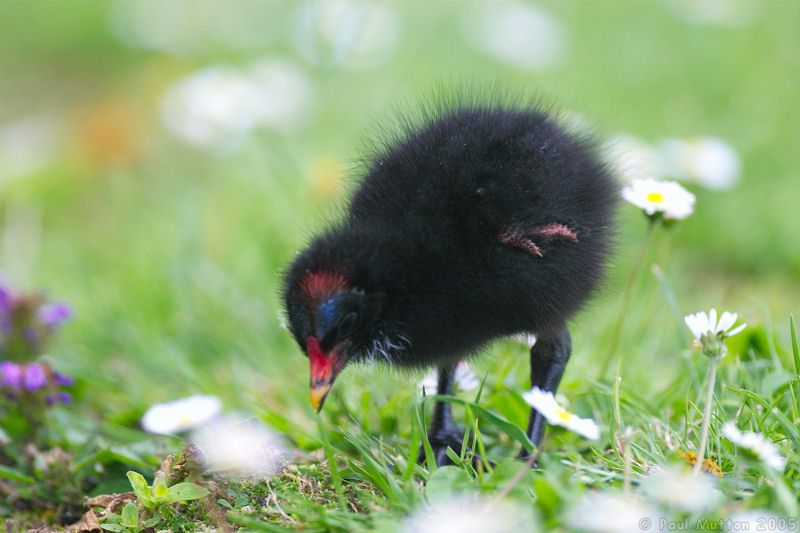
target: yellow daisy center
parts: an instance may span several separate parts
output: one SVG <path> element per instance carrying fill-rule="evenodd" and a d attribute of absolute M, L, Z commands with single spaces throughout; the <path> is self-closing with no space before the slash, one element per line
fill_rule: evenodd
<path fill-rule="evenodd" d="M 560 408 L 556 410 L 556 416 L 563 422 L 568 422 L 572 419 L 574 415 L 570 412 L 564 409 Z"/>
<path fill-rule="evenodd" d="M 659 204 L 664 203 L 664 197 L 662 193 L 658 192 L 651 192 L 646 195 L 646 199 L 650 202 Z"/>

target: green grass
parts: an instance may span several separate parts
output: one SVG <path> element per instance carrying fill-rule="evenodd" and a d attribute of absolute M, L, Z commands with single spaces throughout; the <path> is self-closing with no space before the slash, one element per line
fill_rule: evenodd
<path fill-rule="evenodd" d="M 387 63 L 373 70 L 355 71 L 304 64 L 293 52 L 289 36 L 291 4 L 273 3 L 263 25 L 275 37 L 258 49 L 235 49 L 211 42 L 189 53 L 175 55 L 126 47 L 109 33 L 107 4 L 17 3 L 0 4 L 0 123 L 39 112 L 63 117 L 69 141 L 57 158 L 34 175 L 0 182 L 0 269 L 19 284 L 41 288 L 75 306 L 76 317 L 49 352 L 57 367 L 80 378 L 77 403 L 63 414 L 65 427 L 79 419 L 103 420 L 96 436 L 107 448 L 139 446 L 139 462 L 121 459 L 147 473 L 177 442 L 154 441 L 131 430 L 149 404 L 201 391 L 222 397 L 228 409 L 254 413 L 281 432 L 299 455 L 287 471 L 269 481 L 225 486 L 233 522 L 254 530 L 305 529 L 311 531 L 387 530 L 429 498 L 456 490 L 502 491 L 523 465 L 513 460 L 520 445 L 511 426 L 524 427 L 528 411 L 519 393 L 527 388 L 527 352 L 521 345 L 498 341 L 474 365 L 485 382 L 480 400 L 463 395 L 455 406 L 458 420 L 477 430 L 493 466 L 432 469 L 412 464 L 422 437 L 421 416 L 430 410 L 416 395 L 417 375 L 398 374 L 383 367 L 353 367 L 341 375 L 319 419 L 307 404 L 307 362 L 279 323 L 280 272 L 310 235 L 338 212 L 348 190 L 342 180 L 328 193 L 316 169 L 332 158 L 344 172 L 359 155 L 355 147 L 376 121 L 392 115 L 391 105 L 427 93 L 444 80 L 459 84 L 495 82 L 512 90 L 530 91 L 590 118 L 604 134 L 629 133 L 648 139 L 711 133 L 735 146 L 743 160 L 742 182 L 726 193 L 697 190 L 697 213 L 671 231 L 657 233 L 632 297 L 620 343 L 622 357 L 621 418 L 632 429 L 633 481 L 637 483 L 650 466 L 682 461 L 679 454 L 697 444 L 706 360 L 692 353 L 682 314 L 712 307 L 737 310 L 753 327 L 733 341 L 719 371 L 709 453 L 726 471 L 719 483 L 729 505 L 724 510 L 759 506 L 790 517 L 797 507 L 800 398 L 797 349 L 793 353 L 788 316 L 800 313 L 799 179 L 800 111 L 797 101 L 800 6 L 790 2 L 759 4 L 756 22 L 741 28 L 690 25 L 673 16 L 663 3 L 551 3 L 544 6 L 565 25 L 569 47 L 563 60 L 551 70 L 531 73 L 505 66 L 467 47 L 458 29 L 466 3 L 393 4 L 404 19 L 398 50 Z M 592 444 L 560 431 L 549 432 L 539 471 L 526 472 L 508 496 L 534 508 L 545 528 L 563 527 L 565 512 L 588 490 L 619 491 L 625 470 L 612 434 L 612 385 L 595 379 L 620 309 L 620 296 L 646 225 L 631 206 L 622 206 L 618 249 L 607 286 L 572 325 L 575 351 L 561 390 L 573 410 L 605 425 L 601 439 Z M 160 128 L 157 98 L 178 76 L 217 62 L 240 64 L 265 55 L 288 57 L 301 63 L 316 87 L 314 120 L 294 134 L 257 133 L 233 154 L 220 156 L 189 148 Z M 789 462 L 785 475 L 772 479 L 718 435 L 726 419 L 757 429 L 778 443 Z M 93 153 L 82 125 L 105 106 L 124 109 L 127 119 L 106 124 L 105 135 L 125 130 L 134 152 L 114 164 Z M 96 492 L 124 490 L 124 468 L 109 465 Z M 197 514 L 188 513 L 184 527 L 191 531 Z"/>

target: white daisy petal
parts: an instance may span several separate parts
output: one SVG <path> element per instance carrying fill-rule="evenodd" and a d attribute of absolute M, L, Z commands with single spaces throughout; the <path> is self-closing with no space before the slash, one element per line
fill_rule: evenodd
<path fill-rule="evenodd" d="M 717 322 L 717 311 L 713 309 L 707 314 L 701 311 L 694 314 L 685 315 L 685 322 L 697 340 L 701 340 L 705 335 L 722 335 L 723 339 L 734 335 L 742 331 L 747 324 L 743 324 L 728 332 L 738 318 L 738 314 L 724 311 Z"/>
<path fill-rule="evenodd" d="M 375 68 L 388 61 L 396 51 L 402 28 L 402 20 L 394 7 L 389 3 L 367 2 L 356 0 L 327 0 L 323 2 L 309 1 L 292 3 L 296 8 L 293 40 L 297 52 L 309 62 L 320 66 L 329 64 L 347 69 L 360 71 Z"/>
<path fill-rule="evenodd" d="M 539 532 L 539 526 L 530 506 L 522 506 L 511 500 L 487 499 L 480 495 L 457 494 L 446 497 L 439 497 L 423 505 L 401 521 L 398 531 L 402 533 L 534 533 Z"/>
<path fill-rule="evenodd" d="M 574 416 L 575 420 L 568 429 L 570 429 L 574 432 L 590 440 L 597 440 L 600 436 L 600 429 L 593 419 L 582 419 Z"/>
<path fill-rule="evenodd" d="M 505 2 L 493 3 L 477 2 L 469 4 L 462 27 L 463 33 L 468 43 L 481 52 L 519 69 L 532 71 L 548 69 L 557 64 L 563 55 L 567 42 L 565 32 L 558 19 L 541 7 L 520 2 Z"/>
<path fill-rule="evenodd" d="M 141 421 L 141 425 L 145 431 L 158 434 L 176 434 L 199 426 L 211 420 L 221 412 L 222 404 L 219 398 L 213 396 L 196 395 L 167 403 L 155 404 L 146 411 Z"/>
<path fill-rule="evenodd" d="M 785 468 L 786 462 L 785 458 L 781 454 L 779 448 L 771 441 L 765 438 L 762 434 L 753 432 L 744 432 L 740 431 L 733 422 L 728 422 L 723 427 L 722 433 L 724 437 L 738 447 L 746 449 L 757 457 L 767 466 L 773 469 L 781 471 Z"/>
<path fill-rule="evenodd" d="M 481 381 L 472 369 L 466 362 L 462 362 L 457 367 L 455 371 L 454 378 L 455 385 L 462 391 L 470 391 L 476 389 L 480 386 Z M 419 383 L 418 386 L 420 394 L 427 396 L 436 395 L 438 390 L 438 370 L 434 369 L 427 373 Z"/>
<path fill-rule="evenodd" d="M 701 336 L 707 333 L 710 329 L 709 325 L 710 323 L 708 315 L 704 312 L 700 312 L 697 314 L 698 330 Z"/>
<path fill-rule="evenodd" d="M 708 316 L 708 330 L 714 332 L 716 332 L 717 318 L 717 313 L 716 309 L 711 309 L 711 310 Z"/>
<path fill-rule="evenodd" d="M 650 179 L 643 179 L 634 181 L 622 189 L 622 195 L 625 200 L 642 209 L 649 217 L 660 212 L 667 220 L 678 220 L 688 217 L 693 211 L 695 200 L 694 195 L 687 191 L 680 185 L 675 182 L 662 181 Z"/>
<path fill-rule="evenodd" d="M 689 470 L 677 468 L 665 468 L 648 475 L 641 484 L 642 493 L 651 501 L 658 502 L 672 509 L 698 513 L 710 510 L 721 500 L 721 494 L 713 477 L 707 474 L 695 475 Z"/>
<path fill-rule="evenodd" d="M 698 341 L 702 335 L 705 334 L 708 328 L 708 317 L 703 313 L 696 313 L 694 316 L 694 327 L 693 331 Z"/>
<path fill-rule="evenodd" d="M 738 155 L 734 149 L 723 140 L 711 137 L 701 137 L 692 139 L 667 139 L 659 143 L 658 147 L 664 173 L 669 176 L 688 182 L 696 183 L 709 189 L 722 190 L 731 188 L 736 182 L 739 176 L 741 167 Z"/>
<path fill-rule="evenodd" d="M 461 362 L 456 369 L 454 379 L 459 389 L 463 391 L 468 391 L 477 389 L 480 385 L 481 381 L 472 369 L 466 362 Z"/>
<path fill-rule="evenodd" d="M 731 328 L 736 321 L 738 317 L 736 313 L 726 311 L 722 313 L 715 329 L 716 332 L 725 332 Z"/>
<path fill-rule="evenodd" d="M 276 475 L 284 463 L 285 448 L 279 437 L 269 428 L 255 418 L 221 418 L 216 419 L 208 425 L 193 431 L 190 439 L 201 451 L 203 465 L 207 471 L 219 473 L 228 477 L 238 478 L 261 477 Z"/>
<path fill-rule="evenodd" d="M 554 413 L 558 405 L 554 397 L 551 393 L 546 393 L 537 387 L 533 387 L 531 390 L 522 394 L 523 399 L 532 407 L 541 413 L 546 418 Z"/>
<path fill-rule="evenodd" d="M 728 332 L 727 331 L 726 337 L 731 337 L 739 333 L 744 330 L 747 326 L 747 324 L 746 323 L 742 323 L 742 324 L 732 330 Z"/>
<path fill-rule="evenodd" d="M 424 394 L 426 396 L 432 396 L 437 394 L 438 378 L 437 371 L 434 369 L 426 374 L 423 378 L 418 385 L 420 394 Z"/>
<path fill-rule="evenodd" d="M 313 85 L 300 67 L 287 60 L 271 58 L 264 58 L 244 69 L 226 65 L 211 66 L 198 71 L 180 80 L 166 91 L 161 106 L 162 119 L 167 128 L 179 138 L 201 147 L 223 152 L 233 149 L 249 134 L 260 127 L 283 131 L 295 130 L 305 124 L 313 99 Z"/>
<path fill-rule="evenodd" d="M 532 407 L 545 417 L 549 424 L 563 427 L 580 435 L 586 438 L 594 440 L 599 438 L 599 428 L 593 419 L 584 419 L 568 411 L 560 406 L 555 399 L 552 393 L 542 391 L 537 387 L 533 387 L 531 391 L 526 392 L 522 394 L 524 400 Z"/>
<path fill-rule="evenodd" d="M 584 532 L 599 533 L 633 533 L 642 531 L 642 525 L 647 523 L 652 524 L 658 523 L 661 515 L 641 498 L 636 496 L 597 491 L 589 491 L 569 512 L 567 516 L 567 525 L 572 529 Z"/>
<path fill-rule="evenodd" d="M 699 322 L 699 318 L 697 314 L 689 314 L 684 319 L 687 326 L 688 326 L 695 338 L 699 340 L 702 335 L 703 330 L 700 326 Z"/>
<path fill-rule="evenodd" d="M 742 324 L 731 330 L 738 318 L 736 313 L 724 311 L 717 320 L 717 309 L 711 309 L 709 313 L 702 312 L 686 315 L 684 319 L 687 326 L 691 331 L 694 337 L 700 344 L 704 353 L 709 356 L 723 356 L 727 350 L 723 340 L 739 333 L 745 328 L 747 324 Z"/>

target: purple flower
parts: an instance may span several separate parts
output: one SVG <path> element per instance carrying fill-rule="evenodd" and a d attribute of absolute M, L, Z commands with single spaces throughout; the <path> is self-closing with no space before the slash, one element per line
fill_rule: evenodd
<path fill-rule="evenodd" d="M 66 386 L 66 387 L 74 385 L 75 379 L 71 376 L 65 375 L 54 371 L 53 376 L 53 383 L 59 386 Z"/>
<path fill-rule="evenodd" d="M 6 335 L 10 332 L 11 326 L 11 321 L 12 303 L 11 294 L 8 288 L 1 283 L 0 284 L 0 335 Z"/>
<path fill-rule="evenodd" d="M 64 302 L 55 302 L 53 303 L 44 305 L 38 309 L 38 317 L 39 321 L 49 328 L 54 328 L 70 319 L 72 315 L 72 309 Z"/>
<path fill-rule="evenodd" d="M 8 387 L 15 391 L 19 390 L 23 377 L 23 370 L 21 366 L 12 362 L 4 361 L 6 362 L 0 362 L 0 383 L 4 386 Z"/>
<path fill-rule="evenodd" d="M 28 391 L 33 392 L 43 387 L 47 384 L 47 378 L 43 367 L 37 363 L 31 363 L 26 366 L 24 377 L 24 386 Z"/>
<path fill-rule="evenodd" d="M 69 393 L 61 392 L 53 395 L 48 395 L 45 399 L 47 405 L 53 405 L 58 403 L 62 403 L 66 404 L 72 402 L 72 397 Z"/>
<path fill-rule="evenodd" d="M 10 290 L 6 287 L 0 283 L 0 314 L 7 314 L 10 312 L 12 303 Z"/>

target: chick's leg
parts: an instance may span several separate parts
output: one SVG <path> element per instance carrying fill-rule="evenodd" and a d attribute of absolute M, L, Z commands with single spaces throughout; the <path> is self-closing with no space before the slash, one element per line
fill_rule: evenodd
<path fill-rule="evenodd" d="M 546 392 L 556 393 L 558 387 L 571 354 L 571 336 L 565 327 L 557 334 L 549 336 L 539 336 L 531 349 L 531 384 Z M 538 411 L 531 409 L 527 431 L 527 435 L 536 447 L 539 448 L 544 434 L 546 421 Z M 530 456 L 524 448 L 520 454 L 521 458 L 526 459 Z"/>
<path fill-rule="evenodd" d="M 464 431 L 454 423 L 450 403 L 440 401 L 435 403 L 428 434 L 428 438 L 434 453 L 436 464 L 440 466 L 452 463 L 446 454 L 447 447 L 451 447 L 456 453 L 460 453 Z M 455 370 L 455 366 L 448 366 L 438 368 L 438 379 L 437 394 L 442 395 L 451 395 L 453 391 L 453 386 Z M 425 462 L 425 455 L 424 448 L 421 448 L 418 462 Z"/>

